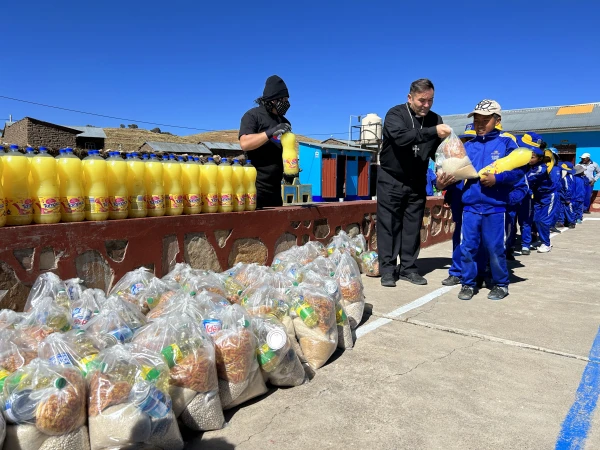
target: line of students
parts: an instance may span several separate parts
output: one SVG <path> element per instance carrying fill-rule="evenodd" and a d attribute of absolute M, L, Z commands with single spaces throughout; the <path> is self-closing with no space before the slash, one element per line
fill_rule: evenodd
<path fill-rule="evenodd" d="M 482 286 L 490 288 L 489 299 L 500 300 L 508 296 L 509 274 L 506 260 L 514 260 L 513 249 L 518 224 L 521 230 L 521 255 L 530 255 L 532 249 L 537 249 L 538 254 L 551 251 L 550 232 L 564 225 L 573 228 L 582 221 L 586 191 L 586 179 L 583 167 L 559 161 L 556 149 L 547 149 L 541 135 L 530 131 L 518 138 L 501 130 L 501 106 L 494 100 L 482 100 L 468 116 L 475 118 L 460 137 L 464 144 L 466 152 L 474 167 L 478 171 L 519 147 L 531 149 L 532 155 L 529 164 L 523 167 L 479 179 L 456 182 L 446 174 L 438 175 L 438 189 L 446 189 L 446 201 L 450 206 L 455 224 L 452 261 L 448 277 L 441 283 L 446 286 L 463 284 L 457 298 L 469 301 Z"/>

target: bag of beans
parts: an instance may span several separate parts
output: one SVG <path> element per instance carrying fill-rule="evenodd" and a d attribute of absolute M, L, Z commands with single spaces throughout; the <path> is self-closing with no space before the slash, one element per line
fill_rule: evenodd
<path fill-rule="evenodd" d="M 25 313 L 31 310 L 41 301 L 49 297 L 53 299 L 59 307 L 60 306 L 69 309 L 69 297 L 67 293 L 67 288 L 65 284 L 58 276 L 51 272 L 47 272 L 42 274 L 37 278 L 32 287 L 28 296 L 24 309 Z"/>
<path fill-rule="evenodd" d="M 306 380 L 306 375 L 301 362 L 291 345 L 290 339 L 287 334 L 284 325 L 275 317 L 271 315 L 259 315 L 252 318 L 252 322 L 255 335 L 257 339 L 258 353 L 258 360 L 265 379 L 275 386 L 297 386 L 303 384 Z"/>
<path fill-rule="evenodd" d="M 446 137 L 438 147 L 436 151 L 435 159 L 437 172 L 442 172 L 454 176 L 457 181 L 466 179 L 479 178 L 479 176 L 472 164 L 460 139 L 459 139 L 453 131 L 450 136 Z"/>
<path fill-rule="evenodd" d="M 341 303 L 344 308 L 349 319 L 352 328 L 355 329 L 361 322 L 364 310 L 365 302 L 363 291 L 363 286 L 361 278 L 360 271 L 356 262 L 349 254 L 345 253 L 341 255 L 334 277 L 339 285 L 341 297 Z"/>
<path fill-rule="evenodd" d="M 173 412 L 190 428 L 197 431 L 206 431 L 220 429 L 225 423 L 218 391 L 214 344 L 202 325 L 196 320 L 186 314 L 172 313 L 158 318 L 138 331 L 133 342 L 155 352 L 160 352 L 166 360 L 169 367 L 170 394 L 173 404 Z"/>
<path fill-rule="evenodd" d="M 66 333 L 55 333 L 47 337 L 39 346 L 38 352 L 39 358 L 49 362 L 52 365 L 59 365 L 65 367 L 71 367 L 79 369 L 84 377 L 86 376 L 93 364 L 93 362 L 100 352 L 105 347 L 105 343 L 97 338 L 93 335 L 83 330 L 72 330 Z"/>
<path fill-rule="evenodd" d="M 132 446 L 149 447 L 167 450 L 183 448 L 183 442 L 175 416 L 172 409 L 172 403 L 169 393 L 169 368 L 163 356 L 137 344 L 117 345 L 104 350 L 97 356 L 87 378 L 89 389 L 88 417 L 91 450 L 122 448 Z"/>
<path fill-rule="evenodd" d="M 225 308 L 221 316 L 222 329 L 216 332 L 213 336 L 216 353 L 217 370 L 219 381 L 219 392 L 223 409 L 229 409 L 267 392 L 267 389 L 260 371 L 256 354 L 257 350 L 257 344 L 250 317 L 240 305 L 232 305 Z"/>
<path fill-rule="evenodd" d="M 335 302 L 327 293 L 318 287 L 310 286 L 300 286 L 292 291 L 291 314 L 293 318 L 294 328 L 304 357 L 310 367 L 315 370 L 323 366 L 329 359 L 336 349 L 338 341 L 338 334 L 336 322 Z"/>
<path fill-rule="evenodd" d="M 5 448 L 32 449 L 31 450 L 69 448 L 65 445 L 74 442 L 78 444 L 77 448 L 89 449 L 89 443 L 84 425 L 86 421 L 86 389 L 84 380 L 78 369 L 51 365 L 47 362 L 40 359 L 34 359 L 31 363 L 21 368 L 9 376 L 5 381 L 1 401 L 5 418 L 8 424 Z"/>

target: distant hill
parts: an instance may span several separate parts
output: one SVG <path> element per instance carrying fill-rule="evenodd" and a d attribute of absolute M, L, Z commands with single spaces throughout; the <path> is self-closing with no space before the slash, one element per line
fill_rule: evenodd
<path fill-rule="evenodd" d="M 238 130 L 226 130 L 207 132 L 185 136 L 172 135 L 155 133 L 145 129 L 113 128 L 104 128 L 107 137 L 105 141 L 105 150 L 108 149 L 118 150 L 121 144 L 121 150 L 127 152 L 137 151 L 144 143 L 149 141 L 162 142 L 187 143 L 197 143 L 202 141 L 209 142 L 217 142 L 238 143 Z M 317 140 L 301 135 L 296 135 L 298 141 L 303 141 L 317 143 L 322 141 Z"/>

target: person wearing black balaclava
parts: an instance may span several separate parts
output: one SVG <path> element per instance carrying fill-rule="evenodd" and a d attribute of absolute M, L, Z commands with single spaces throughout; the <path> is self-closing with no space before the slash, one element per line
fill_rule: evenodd
<path fill-rule="evenodd" d="M 242 150 L 247 153 L 247 157 L 256 168 L 257 172 L 257 208 L 282 206 L 281 185 L 283 174 L 282 147 L 280 140 L 282 134 L 291 130 L 291 125 L 285 116 L 290 106 L 288 89 L 284 81 L 276 74 L 267 79 L 262 97 L 256 100 L 258 106 L 247 111 L 241 119 L 239 138 Z"/>

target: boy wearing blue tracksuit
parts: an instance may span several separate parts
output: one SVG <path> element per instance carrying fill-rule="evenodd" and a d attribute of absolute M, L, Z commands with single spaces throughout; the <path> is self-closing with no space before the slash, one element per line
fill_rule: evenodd
<path fill-rule="evenodd" d="M 582 165 L 577 165 L 573 168 L 575 169 L 574 182 L 575 187 L 574 191 L 575 191 L 574 197 L 573 206 L 575 213 L 576 224 L 581 224 L 583 219 L 583 214 L 584 208 L 585 198 L 587 191 L 587 186 L 588 182 L 585 175 L 585 169 Z"/>
<path fill-rule="evenodd" d="M 523 176 L 523 170 L 518 169 L 497 174 L 488 174 L 476 180 L 466 180 L 462 198 L 464 207 L 461 238 L 462 288 L 457 298 L 469 301 L 475 293 L 477 273 L 477 254 L 481 245 L 488 254 L 492 277 L 495 285 L 487 297 L 492 300 L 500 300 L 508 296 L 509 274 L 506 261 L 505 232 L 505 215 L 511 188 Z M 501 132 L 494 127 L 501 121 L 501 106 L 494 100 L 482 100 L 468 116 L 474 118 L 474 124 L 477 136 L 465 144 L 465 150 L 477 172 L 500 158 L 506 156 L 518 146 L 510 137 L 500 136 Z"/>
<path fill-rule="evenodd" d="M 560 191 L 561 187 L 562 171 L 560 167 L 560 162 L 558 158 L 558 152 L 553 146 L 548 149 L 551 151 L 554 162 L 553 168 L 550 171 L 550 177 L 552 181 L 554 189 L 555 199 L 551 221 L 552 224 L 550 228 L 550 232 L 561 233 L 556 227 L 558 220 L 562 215 L 562 205 L 560 201 Z"/>
<path fill-rule="evenodd" d="M 530 212 L 530 208 L 531 192 L 525 175 L 523 175 L 519 181 L 515 184 L 509 194 L 509 201 L 507 207 L 506 233 L 507 239 L 506 243 L 507 253 L 507 260 L 514 260 L 513 247 L 516 239 L 517 221 L 521 228 L 521 232 L 522 248 L 525 249 L 525 244 L 528 251 L 531 241 L 531 221 L 529 220 Z"/>
<path fill-rule="evenodd" d="M 532 153 L 529 170 L 527 174 L 528 183 L 533 193 L 533 219 L 536 226 L 541 244 L 538 248 L 538 253 L 546 253 L 551 250 L 550 235 L 550 228 L 553 223 L 555 215 L 555 207 L 558 202 L 557 187 L 557 183 L 549 172 L 547 164 L 544 163 L 544 151 L 539 147 L 542 142 L 542 137 L 533 132 L 528 132 L 519 139 L 519 146 L 531 149 Z"/>
<path fill-rule="evenodd" d="M 564 226 L 568 226 L 568 228 L 575 228 L 575 216 L 572 203 L 575 191 L 574 179 L 572 175 L 575 173 L 572 163 L 568 162 L 561 162 L 560 167 L 562 172 L 561 187 L 559 192 L 561 203 L 561 207 L 558 213 L 559 215 L 557 219 L 557 227 Z"/>

